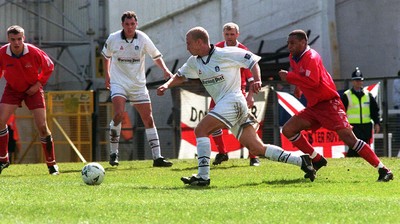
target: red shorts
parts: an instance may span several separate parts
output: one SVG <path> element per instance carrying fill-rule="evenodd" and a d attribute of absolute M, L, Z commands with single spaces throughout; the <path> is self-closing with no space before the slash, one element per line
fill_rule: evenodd
<path fill-rule="evenodd" d="M 9 104 L 14 105 L 18 105 L 20 108 L 22 105 L 22 101 L 24 101 L 30 111 L 31 110 L 41 108 L 45 108 L 44 92 L 42 88 L 42 86 L 35 94 L 30 96 L 27 94 L 23 92 L 18 92 L 12 89 L 7 85 L 6 86 L 4 90 L 2 98 L 0 102 L 1 103 Z"/>
<path fill-rule="evenodd" d="M 352 128 L 348 121 L 343 104 L 339 97 L 331 100 L 321 102 L 311 107 L 307 107 L 298 114 L 297 116 L 310 122 L 311 124 L 311 130 L 315 131 L 316 130 L 321 127 L 323 127 L 329 130 L 335 131 L 346 128 Z"/>

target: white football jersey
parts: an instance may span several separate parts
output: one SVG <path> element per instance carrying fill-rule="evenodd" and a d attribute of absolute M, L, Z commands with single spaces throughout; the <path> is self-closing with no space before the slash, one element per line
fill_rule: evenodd
<path fill-rule="evenodd" d="M 110 68 L 110 85 L 117 83 L 126 85 L 130 88 L 139 89 L 146 86 L 145 67 L 145 55 L 146 53 L 154 60 L 162 57 L 162 55 L 148 36 L 143 32 L 139 30 L 136 30 L 136 34 L 134 38 L 128 41 L 121 30 L 110 34 L 103 48 L 102 53 L 107 59 L 111 59 Z"/>
<path fill-rule="evenodd" d="M 241 77 L 240 68 L 248 68 L 250 69 L 262 58 L 250 52 L 240 48 L 234 47 L 219 48 L 213 47 L 209 55 L 203 57 L 195 56 L 191 56 L 183 66 L 178 71 L 178 75 L 193 79 L 200 79 L 207 91 L 216 103 L 227 94 L 237 94 L 243 98 L 243 95 L 241 89 Z"/>

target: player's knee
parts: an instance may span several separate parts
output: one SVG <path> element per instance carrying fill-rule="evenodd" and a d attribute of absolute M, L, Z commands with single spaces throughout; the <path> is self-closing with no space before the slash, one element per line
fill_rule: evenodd
<path fill-rule="evenodd" d="M 196 137 L 204 137 L 208 136 L 207 130 L 204 130 L 204 128 L 198 126 L 194 129 L 194 133 Z"/>

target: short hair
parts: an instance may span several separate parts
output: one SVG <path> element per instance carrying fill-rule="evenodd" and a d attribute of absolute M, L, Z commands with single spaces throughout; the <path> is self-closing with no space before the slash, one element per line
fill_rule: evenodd
<path fill-rule="evenodd" d="M 203 43 L 209 43 L 209 35 L 207 31 L 207 30 L 202 27 L 194 27 L 188 31 L 186 35 L 190 35 L 190 36 L 193 40 L 197 40 L 199 39 L 203 41 Z"/>
<path fill-rule="evenodd" d="M 303 40 L 303 39 L 307 41 L 308 41 L 308 38 L 306 32 L 302 30 L 298 29 L 299 30 L 292 30 L 294 31 L 290 32 L 289 37 L 291 36 L 295 36 L 298 40 Z"/>
<path fill-rule="evenodd" d="M 24 30 L 21 26 L 17 25 L 14 25 L 10 26 L 7 30 L 7 35 L 12 34 L 17 34 L 22 33 L 24 36 Z"/>
<path fill-rule="evenodd" d="M 135 12 L 133 11 L 128 11 L 124 12 L 121 18 L 121 21 L 124 22 L 127 17 L 129 19 L 134 18 L 137 22 L 137 16 Z"/>
<path fill-rule="evenodd" d="M 230 22 L 225 24 L 224 23 L 223 30 L 223 31 L 228 30 L 236 29 L 236 30 L 239 34 L 239 27 L 236 23 Z"/>

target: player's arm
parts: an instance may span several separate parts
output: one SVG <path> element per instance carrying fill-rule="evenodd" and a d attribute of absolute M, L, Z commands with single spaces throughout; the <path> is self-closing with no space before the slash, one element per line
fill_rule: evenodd
<path fill-rule="evenodd" d="M 38 66 L 40 67 L 37 82 L 30 86 L 25 92 L 26 94 L 31 95 L 35 94 L 40 88 L 46 84 L 51 75 L 54 70 L 54 65 L 52 61 L 47 54 L 43 51 L 39 49 L 38 50 L 38 57 L 39 61 L 40 61 Z"/>
<path fill-rule="evenodd" d="M 111 58 L 108 58 L 104 57 L 104 59 L 105 59 L 103 64 L 103 68 L 105 72 L 105 85 L 106 89 L 110 89 L 110 68 Z"/>
<path fill-rule="evenodd" d="M 260 91 L 262 82 L 261 81 L 261 73 L 260 68 L 257 62 L 252 66 L 251 71 L 254 78 L 253 84 L 251 89 L 252 89 L 253 92 L 257 94 Z"/>
<path fill-rule="evenodd" d="M 158 57 L 160 58 L 154 59 L 154 63 L 163 71 L 164 75 L 164 79 L 166 80 L 170 79 L 173 75 L 170 71 L 165 64 L 164 59 L 163 61 L 162 57 Z"/>
<path fill-rule="evenodd" d="M 186 81 L 186 78 L 184 76 L 180 76 L 177 74 L 175 74 L 174 76 L 165 83 L 164 84 L 157 88 L 157 95 L 161 96 L 165 94 L 163 93 L 169 88 L 171 88 L 179 85 Z"/>

